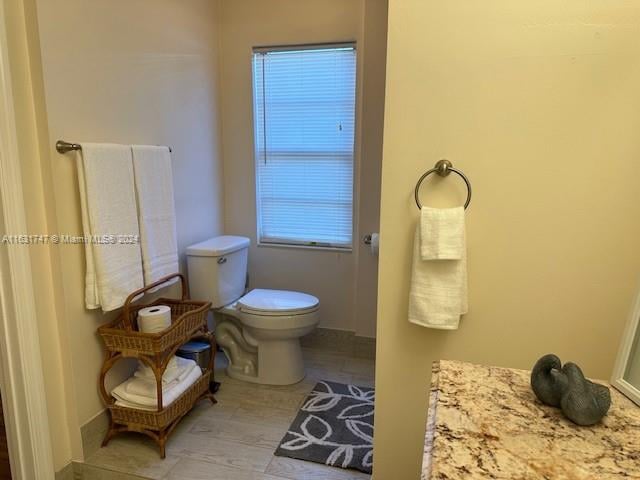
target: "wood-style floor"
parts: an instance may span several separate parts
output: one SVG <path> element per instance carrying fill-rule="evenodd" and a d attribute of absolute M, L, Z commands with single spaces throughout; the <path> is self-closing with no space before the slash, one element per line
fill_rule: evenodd
<path fill-rule="evenodd" d="M 88 473 L 97 467 L 110 470 L 116 476 L 125 473 L 156 480 L 368 480 L 371 476 L 355 471 L 331 467 L 272 455 L 305 398 L 320 379 L 373 387 L 374 373 L 374 360 L 316 349 L 304 348 L 307 377 L 298 384 L 282 387 L 266 386 L 237 381 L 226 376 L 223 369 L 225 360 L 220 353 L 216 359 L 216 379 L 223 383 L 216 397 L 219 403 L 215 405 L 202 401 L 182 421 L 167 443 L 167 458 L 160 461 L 156 446 L 145 437 L 133 434 L 119 436 L 113 439 L 108 447 L 100 449 L 89 458 L 83 467 Z M 96 471 L 92 478 L 99 478 Z"/>
<path fill-rule="evenodd" d="M 2 410 L 2 401 L 0 396 L 0 480 L 11 480 L 11 473 L 10 468 L 7 441 L 6 433 L 5 429 L 4 418 Z"/>

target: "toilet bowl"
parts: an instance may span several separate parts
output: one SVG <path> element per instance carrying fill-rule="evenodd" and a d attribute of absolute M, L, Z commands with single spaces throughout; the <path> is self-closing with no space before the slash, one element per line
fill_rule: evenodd
<path fill-rule="evenodd" d="M 300 292 L 260 289 L 256 289 L 249 292 L 232 305 L 223 308 L 219 312 L 236 319 L 236 324 L 241 325 L 243 341 L 252 348 L 244 350 L 254 355 L 256 368 L 250 369 L 250 373 L 245 372 L 244 368 L 247 364 L 246 358 L 242 359 L 243 368 L 234 368 L 233 354 L 228 354 L 230 365 L 227 371 L 230 377 L 251 382 L 275 385 L 286 385 L 296 383 L 304 378 L 305 372 L 299 338 L 314 330 L 319 321 L 319 302 L 317 298 Z M 216 331 L 224 332 L 227 328 L 223 320 L 217 326 Z M 218 341 L 224 350 L 225 339 L 218 338 Z"/>
<path fill-rule="evenodd" d="M 211 301 L 216 319 L 216 340 L 229 360 L 227 373 L 230 377 L 249 382 L 276 385 L 287 385 L 304 379 L 305 373 L 299 338 L 314 330 L 319 321 L 319 300 L 314 296 L 300 292 L 265 289 L 254 289 L 245 293 L 249 239 L 244 237 L 222 236 L 213 238 L 187 248 L 187 259 L 190 289 L 192 298 Z"/>

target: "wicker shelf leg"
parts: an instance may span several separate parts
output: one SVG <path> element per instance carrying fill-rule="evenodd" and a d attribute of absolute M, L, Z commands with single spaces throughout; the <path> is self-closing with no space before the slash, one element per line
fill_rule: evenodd
<path fill-rule="evenodd" d="M 114 427 L 112 423 L 110 422 L 109 428 L 103 440 L 101 445 L 102 447 L 106 447 L 111 439 L 118 433 L 114 431 Z"/>
<path fill-rule="evenodd" d="M 208 368 L 211 373 L 209 387 L 209 393 L 208 398 L 211 400 L 212 404 L 218 403 L 214 396 L 215 380 L 215 367 L 216 345 L 216 341 L 215 336 L 213 332 L 207 332 L 208 339 L 210 344 L 210 356 L 209 361 Z"/>
<path fill-rule="evenodd" d="M 164 445 L 166 442 L 166 436 L 163 443 L 162 439 L 163 433 L 167 431 L 165 430 L 157 432 L 145 429 L 141 430 L 135 429 L 128 429 L 124 431 L 132 432 L 136 432 L 141 433 L 149 437 L 159 446 L 161 459 L 165 459 L 165 450 Z"/>
<path fill-rule="evenodd" d="M 166 448 L 167 436 L 166 432 L 162 432 L 159 438 L 158 442 L 160 453 L 161 460 L 166 458 Z"/>
<path fill-rule="evenodd" d="M 111 419 L 110 421 L 109 428 L 104 438 L 101 446 L 106 447 L 112 438 L 116 436 L 117 434 L 128 431 L 128 428 L 124 426 L 119 426 L 115 425 Z"/>

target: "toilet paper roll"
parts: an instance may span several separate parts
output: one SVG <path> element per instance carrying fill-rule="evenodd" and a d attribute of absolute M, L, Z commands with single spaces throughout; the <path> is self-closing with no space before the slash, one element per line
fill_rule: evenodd
<path fill-rule="evenodd" d="M 371 253 L 376 256 L 377 256 L 379 252 L 379 234 L 377 233 L 372 233 L 371 236 L 371 245 L 370 243 Z"/>
<path fill-rule="evenodd" d="M 157 306 L 146 307 L 140 310 L 139 310 L 137 318 L 139 331 L 146 333 L 157 333 L 163 331 L 171 325 L 171 310 L 169 306 L 163 305 L 155 305 Z"/>

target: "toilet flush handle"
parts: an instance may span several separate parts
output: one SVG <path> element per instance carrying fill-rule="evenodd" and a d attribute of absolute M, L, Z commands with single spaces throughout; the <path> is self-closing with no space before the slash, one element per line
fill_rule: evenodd
<path fill-rule="evenodd" d="M 219 259 L 218 257 L 217 263 L 221 265 L 227 262 L 227 258 L 225 257 L 220 257 Z"/>

